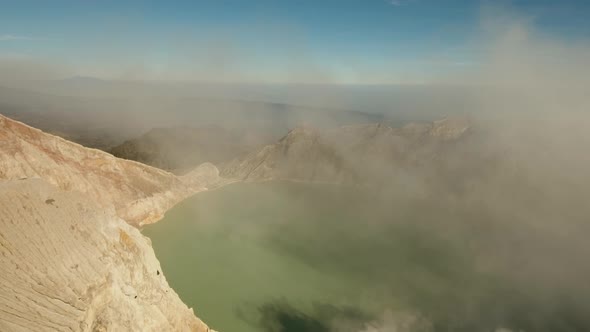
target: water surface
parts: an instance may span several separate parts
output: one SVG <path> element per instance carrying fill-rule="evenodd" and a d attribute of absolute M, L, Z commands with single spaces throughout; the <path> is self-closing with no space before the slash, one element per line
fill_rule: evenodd
<path fill-rule="evenodd" d="M 505 234 L 506 230 L 497 225 L 490 227 L 483 215 L 452 209 L 447 205 L 433 201 L 399 199 L 359 188 L 330 185 L 274 182 L 259 184 L 234 184 L 217 190 L 196 195 L 170 210 L 160 222 L 146 227 L 142 232 L 152 239 L 153 246 L 170 284 L 199 317 L 217 331 L 250 331 L 285 332 L 360 331 L 368 324 L 398 324 L 413 319 L 412 331 L 492 331 L 499 327 L 528 327 L 530 331 L 556 331 L 580 323 L 570 311 L 563 313 L 559 301 L 546 302 L 546 293 L 524 283 L 518 283 L 503 273 L 490 272 L 488 265 L 502 266 L 502 257 L 486 256 L 483 248 L 498 234 Z"/>

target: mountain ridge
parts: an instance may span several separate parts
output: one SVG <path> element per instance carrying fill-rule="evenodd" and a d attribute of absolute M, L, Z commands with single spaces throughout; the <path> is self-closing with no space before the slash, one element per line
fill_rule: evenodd
<path fill-rule="evenodd" d="M 0 151 L 4 152 L 0 157 L 0 179 L 17 179 L 33 177 L 40 177 L 64 190 L 76 190 L 90 193 L 102 207 L 114 207 L 120 217 L 137 226 L 159 220 L 166 210 L 187 196 L 207 189 L 194 183 L 189 187 L 182 180 L 171 173 L 135 161 L 119 159 L 101 150 L 87 148 L 54 135 L 48 134 L 22 123 L 0 115 Z"/>
<path fill-rule="evenodd" d="M 370 175 L 372 166 L 389 165 L 393 167 L 405 167 L 411 164 L 428 162 L 429 158 L 435 158 L 438 150 L 451 143 L 459 140 L 470 132 L 471 124 L 468 119 L 456 117 L 438 120 L 428 123 L 411 123 L 399 128 L 394 128 L 383 123 L 348 125 L 322 132 L 310 126 L 302 126 L 294 128 L 276 142 L 253 152 L 242 158 L 235 159 L 222 167 L 220 176 L 248 181 L 284 180 L 334 182 L 355 182 Z"/>

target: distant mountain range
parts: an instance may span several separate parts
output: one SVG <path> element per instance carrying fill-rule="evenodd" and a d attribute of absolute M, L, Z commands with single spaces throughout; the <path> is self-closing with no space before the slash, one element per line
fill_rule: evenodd
<path fill-rule="evenodd" d="M 121 97 L 60 96 L 46 92 L 36 92 L 29 90 L 0 87 L 0 113 L 41 129 L 87 146 L 107 150 L 124 142 L 141 136 L 154 128 L 177 127 L 220 127 L 233 132 L 258 132 L 279 137 L 291 128 L 305 123 L 322 128 L 341 125 L 382 121 L 388 119 L 383 115 L 343 110 L 303 107 L 281 103 L 184 97 L 168 97 L 160 95 L 132 95 Z M 94 79 L 76 78 L 68 80 L 68 84 L 81 85 L 96 83 Z"/>
<path fill-rule="evenodd" d="M 265 84 L 243 83 L 210 83 L 194 81 L 155 81 L 109 80 L 86 76 L 75 76 L 59 80 L 21 81 L 4 82 L 7 86 L 50 95 L 100 99 L 131 99 L 138 100 L 147 98 L 154 99 L 186 99 L 227 100 L 260 103 L 291 105 L 297 108 L 359 111 L 371 114 L 383 114 L 393 118 L 405 120 L 422 120 L 439 118 L 450 112 L 464 112 L 473 108 L 469 106 L 470 96 L 482 93 L 485 88 L 480 86 L 464 86 L 428 84 L 373 85 L 311 84 Z"/>

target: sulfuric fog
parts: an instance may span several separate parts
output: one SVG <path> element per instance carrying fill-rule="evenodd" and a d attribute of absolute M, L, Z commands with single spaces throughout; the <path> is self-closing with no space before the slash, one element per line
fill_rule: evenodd
<path fill-rule="evenodd" d="M 449 116 L 468 119 L 469 130 L 457 140 L 439 143 L 401 136 L 385 141 L 362 132 L 364 136 L 352 137 L 365 144 L 361 150 L 333 135 L 312 153 L 302 152 L 285 161 L 323 167 L 316 151 L 330 151 L 330 159 L 342 160 L 358 181 L 325 184 L 322 178 L 309 177 L 253 183 L 237 183 L 192 197 L 169 212 L 164 220 L 145 228 L 171 285 L 200 318 L 219 331 L 317 332 L 430 331 L 590 331 L 590 260 L 590 203 L 590 45 L 535 32 L 527 20 L 493 8 L 482 9 L 481 27 L 469 45 L 479 60 L 451 73 L 440 73 L 428 84 L 362 86 L 344 86 L 325 84 L 240 84 L 166 83 L 96 80 L 81 78 L 62 80 L 31 79 L 31 74 L 62 69 L 28 70 L 37 66 L 13 66 L 7 59 L 0 59 L 0 73 L 5 72 L 0 105 L 2 114 L 14 114 L 26 122 L 104 149 L 159 127 L 218 125 L 231 132 L 254 131 L 266 138 L 249 147 L 254 155 L 264 145 L 273 143 L 301 124 L 317 129 L 319 137 L 342 126 L 382 122 L 385 128 L 401 128 L 412 122 L 431 121 Z M 180 159 L 193 149 L 193 145 L 178 146 Z M 226 145 L 208 140 L 210 149 L 227 149 Z M 217 165 L 222 168 L 232 161 L 228 158 Z M 317 144 L 314 137 L 301 146 Z"/>

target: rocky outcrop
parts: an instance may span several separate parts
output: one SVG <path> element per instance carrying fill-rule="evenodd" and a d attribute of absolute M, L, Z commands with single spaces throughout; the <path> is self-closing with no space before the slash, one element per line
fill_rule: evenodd
<path fill-rule="evenodd" d="M 41 178 L 63 190 L 87 193 L 102 208 L 114 207 L 118 216 L 133 225 L 137 226 L 154 222 L 160 219 L 165 211 L 185 197 L 204 189 L 202 185 L 193 181 L 188 185 L 171 173 L 132 161 L 119 159 L 102 151 L 86 148 L 80 145 L 46 133 L 0 115 L 0 179 L 10 180 L 26 178 Z"/>
<path fill-rule="evenodd" d="M 148 240 L 139 231 L 116 216 L 114 210 L 105 209 L 88 196 L 72 191 L 64 192 L 40 179 L 0 181 L 0 292 L 0 331 L 209 331 L 208 327 L 196 317 L 168 285 Z"/>
<path fill-rule="evenodd" d="M 260 181 L 278 179 L 318 182 L 356 182 L 366 180 L 370 178 L 381 179 L 394 175 L 393 170 L 418 170 L 422 165 L 431 164 L 442 155 L 441 151 L 463 137 L 469 132 L 470 124 L 468 120 L 461 118 L 447 118 L 430 123 L 412 123 L 400 128 L 393 128 L 382 123 L 345 126 L 330 130 L 321 133 L 309 127 L 301 127 L 294 129 L 276 143 L 265 147 L 240 159 L 235 160 L 222 169 L 221 176 L 249 181 Z"/>
<path fill-rule="evenodd" d="M 188 195 L 222 184 L 216 166 L 205 164 L 181 178 L 167 172 L 134 162 L 118 159 L 104 152 L 86 148 L 58 137 L 50 135 L 0 115 L 0 272 L 0 331 L 190 331 L 201 332 L 210 331 L 179 298 L 167 283 L 149 241 L 135 227 L 158 220 L 167 209 Z"/>
<path fill-rule="evenodd" d="M 278 179 L 307 180 L 314 181 L 340 181 L 343 177 L 348 175 L 344 169 L 344 161 L 334 148 L 323 141 L 319 132 L 309 127 L 299 127 L 292 130 L 275 144 L 269 145 L 241 159 L 235 160 L 227 165 L 222 172 L 222 177 L 233 178 L 249 181 L 260 181 Z"/>

